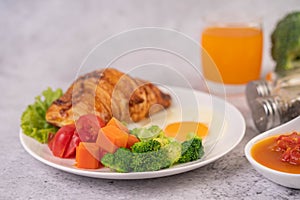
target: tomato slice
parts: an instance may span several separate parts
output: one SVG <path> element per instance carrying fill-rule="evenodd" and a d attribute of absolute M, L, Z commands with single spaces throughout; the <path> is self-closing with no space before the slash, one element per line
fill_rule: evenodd
<path fill-rule="evenodd" d="M 55 135 L 53 134 L 49 134 L 48 142 L 48 146 L 52 152 L 54 156 L 65 158 L 70 158 L 75 157 L 76 152 L 76 148 L 81 141 L 86 142 L 95 142 L 97 138 L 100 128 L 105 126 L 104 121 L 99 117 L 95 115 L 91 114 L 87 114 L 80 117 L 76 122 L 76 126 L 73 124 L 67 125 L 60 128 Z"/>
<path fill-rule="evenodd" d="M 75 129 L 75 125 L 73 124 L 69 124 L 71 125 L 67 125 L 60 128 L 53 138 L 50 143 L 52 146 L 52 151 L 53 155 L 59 157 L 63 158 L 64 156 L 64 152 L 67 150 L 74 133 Z"/>
<path fill-rule="evenodd" d="M 97 116 L 93 114 L 88 114 L 81 116 L 76 122 L 76 129 L 82 142 L 95 142 L 97 138 L 100 128 L 104 127 L 105 125 L 104 121 L 98 116 Z"/>
<path fill-rule="evenodd" d="M 81 141 L 79 136 L 76 130 L 75 131 L 67 148 L 68 149 L 65 149 L 63 157 L 66 158 L 74 158 L 76 154 L 76 148 L 79 144 Z"/>
<path fill-rule="evenodd" d="M 54 139 L 53 139 L 55 135 L 55 133 L 49 133 L 48 138 L 48 146 L 51 151 L 52 151 L 53 145 L 53 143 Z"/>

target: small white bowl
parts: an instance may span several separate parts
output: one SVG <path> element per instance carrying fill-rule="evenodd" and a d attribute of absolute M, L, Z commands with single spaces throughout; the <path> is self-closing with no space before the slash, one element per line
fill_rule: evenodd
<path fill-rule="evenodd" d="M 251 164 L 257 171 L 270 180 L 278 184 L 286 187 L 300 189 L 300 174 L 295 174 L 278 171 L 267 167 L 259 163 L 253 158 L 251 154 L 251 150 L 254 144 L 263 139 L 271 136 L 285 133 L 295 131 L 300 131 L 300 116 L 282 125 L 267 131 L 261 134 L 260 134 L 249 141 L 245 147 L 245 153 L 246 157 Z"/>

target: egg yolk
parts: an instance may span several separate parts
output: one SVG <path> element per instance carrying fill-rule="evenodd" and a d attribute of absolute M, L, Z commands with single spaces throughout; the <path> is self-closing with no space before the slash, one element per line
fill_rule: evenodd
<path fill-rule="evenodd" d="M 188 134 L 192 132 L 193 133 L 197 133 L 195 134 L 201 138 L 204 138 L 208 133 L 208 126 L 202 123 L 196 122 L 191 122 L 187 121 L 189 122 L 177 122 L 169 124 L 164 130 L 166 135 L 170 137 L 173 137 L 179 141 L 185 141 Z"/>

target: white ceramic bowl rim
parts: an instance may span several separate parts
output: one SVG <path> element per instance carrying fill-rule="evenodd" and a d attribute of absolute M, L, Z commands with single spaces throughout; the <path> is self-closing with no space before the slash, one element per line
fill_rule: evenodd
<path fill-rule="evenodd" d="M 274 133 L 274 130 L 280 129 L 283 126 L 287 126 L 290 124 L 295 123 L 295 121 L 299 121 L 300 120 L 300 116 L 280 126 L 273 129 L 271 129 L 257 136 L 256 136 L 249 141 L 245 147 L 245 154 L 250 163 L 251 163 L 264 170 L 266 170 L 276 174 L 279 175 L 289 176 L 294 177 L 299 177 L 300 179 L 300 174 L 296 174 L 292 173 L 284 172 L 273 169 L 270 168 L 261 164 L 254 159 L 251 154 L 251 150 L 253 146 L 253 145 L 262 140 L 271 136 L 281 134 L 280 131 L 278 133 Z M 291 130 L 290 132 L 292 132 Z M 283 132 L 282 134 L 284 134 Z"/>

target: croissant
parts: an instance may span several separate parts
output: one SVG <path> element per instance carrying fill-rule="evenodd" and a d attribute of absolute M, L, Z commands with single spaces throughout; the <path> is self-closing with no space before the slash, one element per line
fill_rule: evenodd
<path fill-rule="evenodd" d="M 113 117 L 126 122 L 137 122 L 149 116 L 149 112 L 154 113 L 170 106 L 171 104 L 171 96 L 163 92 L 156 86 L 149 82 L 142 80 L 133 78 L 113 68 L 106 68 L 108 69 L 97 70 L 86 74 L 78 78 L 68 89 L 64 95 L 52 103 L 46 113 L 46 118 L 47 122 L 60 127 L 72 123 L 82 115 L 91 113 L 97 115 L 107 122 Z"/>

